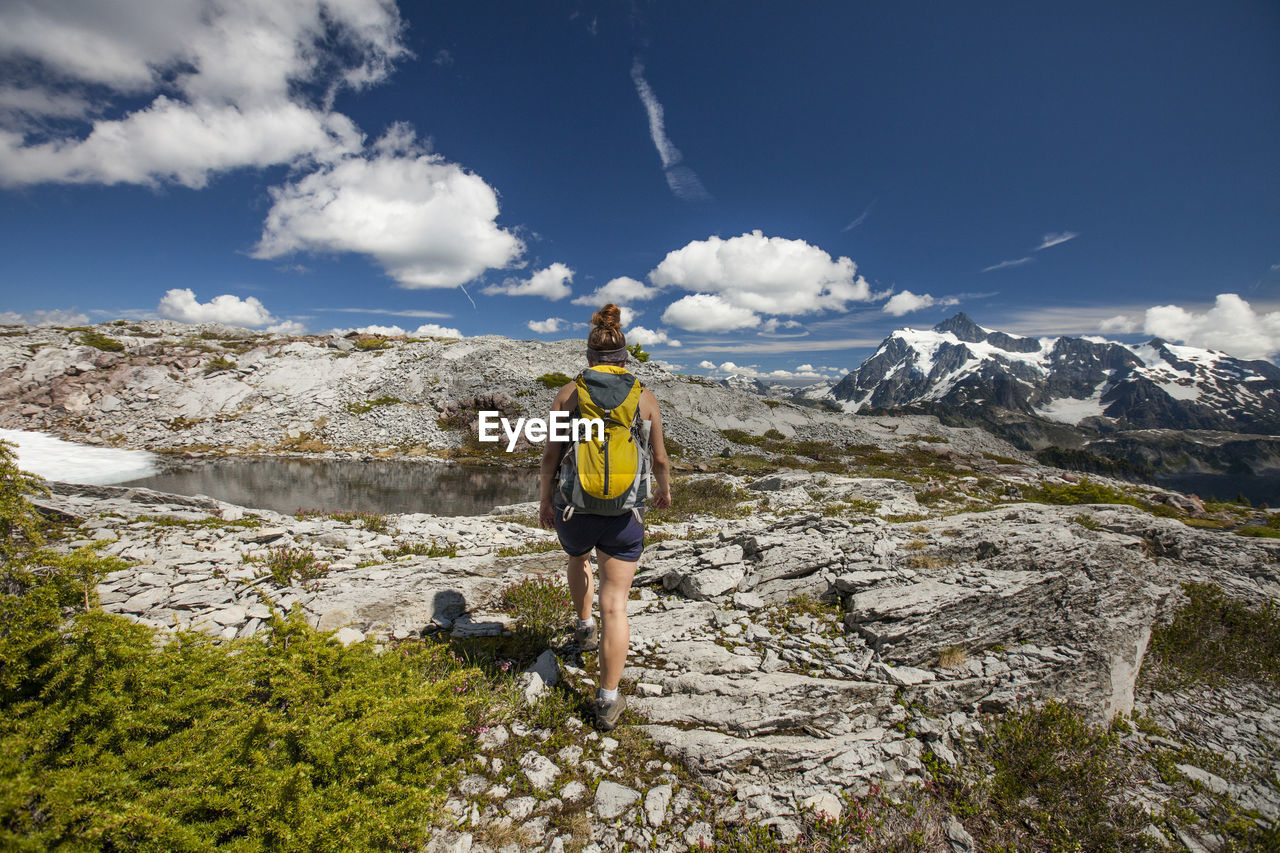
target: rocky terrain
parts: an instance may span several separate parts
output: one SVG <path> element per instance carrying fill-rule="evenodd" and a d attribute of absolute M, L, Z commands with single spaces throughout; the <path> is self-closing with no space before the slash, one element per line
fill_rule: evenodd
<path fill-rule="evenodd" d="M 463 444 L 462 430 L 439 423 L 449 412 L 490 406 L 514 414 L 545 416 L 559 385 L 537 383 L 538 377 L 573 373 L 585 366 L 581 342 L 516 341 L 499 336 L 423 340 L 327 337 L 273 339 L 226 327 L 151 321 L 95 327 L 120 350 L 96 348 L 84 340 L 111 347 L 81 331 L 49 327 L 15 330 L 0 339 L 0 427 L 42 431 L 85 442 L 184 454 L 302 452 L 333 455 L 454 456 Z M 732 447 L 720 430 L 740 429 L 759 434 L 773 428 L 786 437 L 894 446 L 905 436 L 937 430 L 935 418 L 900 418 L 887 425 L 873 419 L 852 419 L 729 389 L 702 377 L 678 375 L 654 361 L 629 365 L 663 402 L 665 433 L 694 455 L 711 456 Z M 1007 444 L 976 430 L 956 430 L 951 440 L 970 452 L 1013 453 Z M 491 455 L 507 457 L 495 444 Z"/>
<path fill-rule="evenodd" d="M 511 723 L 479 731 L 475 753 L 449 792 L 453 824 L 437 833 L 429 850 L 683 850 L 713 843 L 716 826 L 766 827 L 783 842 L 803 836 L 818 815 L 837 816 L 850 794 L 932 789 L 965 766 L 1000 716 L 1053 701 L 1067 703 L 1103 727 L 1119 718 L 1120 746 L 1143 767 L 1115 797 L 1142 809 L 1144 837 L 1153 845 L 1194 850 L 1233 850 L 1223 814 L 1273 836 L 1280 817 L 1280 690 L 1266 681 L 1184 685 L 1154 679 L 1147 647 L 1186 602 L 1190 584 L 1210 584 L 1252 608 L 1280 602 L 1280 541 L 1239 533 L 1276 528 L 1272 514 L 1053 470 L 981 430 L 946 428 L 929 416 L 871 417 L 818 411 L 683 377 L 651 362 L 636 369 L 658 395 L 686 472 L 676 488 L 702 497 L 681 514 L 653 518 L 629 608 L 633 645 L 623 682 L 633 710 L 618 730 L 603 737 L 572 712 L 561 724 Z M 482 393 L 532 413 L 554 393 L 535 380 L 578 363 L 579 346 L 488 338 L 358 344 L 346 339 L 274 341 L 237 337 L 238 331 L 143 324 L 98 328 L 126 347 L 117 353 L 78 343 L 84 332 L 50 329 L 0 337 L 0 425 L 157 450 L 454 458 L 474 451 L 447 417 Z M 389 647 L 422 637 L 462 645 L 510 636 L 517 627 L 502 605 L 504 589 L 564 571 L 552 534 L 533 526 L 534 505 L 503 507 L 478 517 L 289 515 L 136 489 L 55 484 L 41 511 L 74 525 L 66 548 L 93 542 L 128 564 L 96 588 L 102 608 L 166 632 L 188 629 L 227 639 L 256 636 L 276 611 L 294 609 L 337 642 Z M 515 682 L 529 706 L 592 695 L 595 659 L 574 649 L 566 626 Z M 921 849 L 974 851 L 981 818 L 943 810 L 918 815 Z M 295 573 L 274 571 L 272 559 L 297 556 Z"/>

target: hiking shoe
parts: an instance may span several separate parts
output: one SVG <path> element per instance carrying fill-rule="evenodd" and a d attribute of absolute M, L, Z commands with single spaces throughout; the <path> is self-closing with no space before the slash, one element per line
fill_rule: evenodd
<path fill-rule="evenodd" d="M 599 639 L 598 625 L 593 623 L 589 626 L 576 628 L 574 635 L 575 643 L 580 651 L 594 651 L 598 649 Z"/>
<path fill-rule="evenodd" d="M 611 731 L 616 727 L 627 704 L 625 695 L 620 692 L 615 700 L 606 702 L 597 699 L 596 712 L 596 727 L 602 731 Z"/>

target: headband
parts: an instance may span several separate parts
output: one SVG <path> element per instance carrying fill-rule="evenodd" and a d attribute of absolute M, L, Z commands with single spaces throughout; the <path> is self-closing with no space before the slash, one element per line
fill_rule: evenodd
<path fill-rule="evenodd" d="M 588 360 L 600 362 L 606 362 L 620 359 L 625 360 L 628 351 L 626 346 L 609 350 L 598 350 L 587 347 L 586 352 Z"/>

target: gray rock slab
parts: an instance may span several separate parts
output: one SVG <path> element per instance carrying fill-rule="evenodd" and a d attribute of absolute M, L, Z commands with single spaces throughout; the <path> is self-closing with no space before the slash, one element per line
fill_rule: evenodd
<path fill-rule="evenodd" d="M 593 807 L 595 813 L 600 819 L 611 820 L 620 816 L 641 799 L 641 792 L 606 779 L 600 782 L 596 791 Z"/>

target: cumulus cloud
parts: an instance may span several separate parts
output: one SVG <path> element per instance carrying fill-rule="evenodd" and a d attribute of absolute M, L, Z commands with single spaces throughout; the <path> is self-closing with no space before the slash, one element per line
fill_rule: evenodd
<path fill-rule="evenodd" d="M 634 326 L 624 333 L 628 342 L 645 346 L 663 344 L 673 347 L 678 347 L 682 346 L 681 342 L 670 337 L 666 331 L 661 329 L 651 330 L 641 326 Z"/>
<path fill-rule="evenodd" d="M 75 309 L 53 309 L 51 310 L 39 310 L 23 313 L 11 311 L 0 312 L 0 325 L 59 326 L 87 325 L 91 319 L 85 314 Z"/>
<path fill-rule="evenodd" d="M 251 328 L 263 327 L 279 322 L 256 297 L 241 298 L 230 294 L 219 295 L 205 303 L 200 303 L 192 290 L 187 288 L 179 289 L 174 288 L 167 291 L 160 301 L 157 310 L 162 317 L 185 323 L 216 323 Z"/>
<path fill-rule="evenodd" d="M 1017 267 L 1028 263 L 1032 263 L 1034 259 L 1029 256 L 1011 260 L 1005 260 L 982 269 L 981 272 L 988 272 L 1003 269 Z"/>
<path fill-rule="evenodd" d="M 1141 325 L 1141 321 L 1123 314 L 1119 314 L 1102 320 L 1099 324 L 1099 331 L 1105 334 L 1129 334 L 1138 331 Z"/>
<path fill-rule="evenodd" d="M 709 371 L 712 376 L 725 377 L 733 375 L 765 381 L 787 382 L 792 381 L 816 381 L 833 378 L 835 374 L 843 372 L 836 368 L 818 367 L 806 363 L 798 366 L 793 370 L 781 369 L 763 371 L 752 365 L 743 365 L 728 361 L 718 364 L 704 359 L 698 366 Z"/>
<path fill-rule="evenodd" d="M 263 0 L 229 3 L 206 0 L 127 1 L 88 4 L 70 0 L 0 6 L 0 61 L 33 69 L 41 84 L 9 88 L 0 115 L 0 181 L 8 185 L 51 182 L 205 185 L 212 174 L 241 167 L 330 160 L 359 146 L 359 134 L 349 119 L 330 110 L 334 95 L 343 87 L 360 88 L 384 79 L 393 61 L 405 53 L 397 7 L 381 0 L 302 0 L 285 4 Z"/>
<path fill-rule="evenodd" d="M 959 299 L 952 297 L 935 298 L 929 294 L 916 294 L 907 289 L 894 294 L 882 307 L 882 311 L 893 316 L 901 316 L 916 311 L 935 306 L 953 306 L 959 303 Z"/>
<path fill-rule="evenodd" d="M 552 317 L 545 320 L 537 321 L 528 321 L 526 325 L 532 331 L 539 334 L 548 334 L 557 332 L 566 325 L 566 321 L 560 318 Z"/>
<path fill-rule="evenodd" d="M 857 274 L 856 264 L 846 256 L 834 259 L 825 251 L 802 240 L 767 237 L 758 230 L 725 240 L 716 236 L 689 244 L 668 254 L 648 276 L 657 287 L 675 286 L 696 292 L 695 297 L 685 297 L 673 304 L 663 316 L 664 322 L 701 332 L 720 325 L 712 320 L 700 320 L 689 310 L 703 305 L 720 318 L 732 321 L 730 328 L 755 327 L 761 322 L 756 313 L 794 315 L 828 310 L 845 311 L 849 302 L 872 299 L 868 282 Z M 694 322 L 689 327 L 673 318 Z"/>
<path fill-rule="evenodd" d="M 573 279 L 574 271 L 564 264 L 557 262 L 545 268 L 537 271 L 528 279 L 507 278 L 501 285 L 489 285 L 482 291 L 487 294 L 502 294 L 514 296 L 540 296 L 553 301 L 557 301 L 571 295 L 571 290 L 568 283 Z"/>
<path fill-rule="evenodd" d="M 298 321 L 283 321 L 265 327 L 264 331 L 272 334 L 283 335 L 303 335 L 307 333 L 306 325 Z"/>
<path fill-rule="evenodd" d="M 459 330 L 435 324 L 423 324 L 411 332 L 398 325 L 388 326 L 373 324 L 350 329 L 333 329 L 330 334 L 339 335 L 355 332 L 359 334 L 376 335 L 386 337 L 398 337 L 402 336 L 421 337 L 452 337 L 459 338 L 463 337 Z"/>
<path fill-rule="evenodd" d="M 413 332 L 411 336 L 418 337 L 438 337 L 459 338 L 464 337 L 458 329 L 450 327 L 445 327 L 438 324 L 429 323 L 418 326 Z"/>
<path fill-rule="evenodd" d="M 685 200 L 700 201 L 710 198 L 697 175 L 683 163 L 683 155 L 667 136 L 663 108 L 644 76 L 644 66 L 637 58 L 633 63 L 631 75 L 639 97 L 647 113 L 652 141 L 659 154 L 663 170 L 669 187 L 675 195 Z"/>
<path fill-rule="evenodd" d="M 1034 251 L 1040 251 L 1069 241 L 1079 236 L 1077 232 L 1066 231 L 1057 233 L 1049 233 L 1044 235 L 1040 244 L 1036 247 Z"/>
<path fill-rule="evenodd" d="M 409 288 L 453 287 L 471 281 L 487 269 L 506 267 L 525 250 L 522 241 L 495 223 L 499 210 L 496 192 L 480 177 L 419 147 L 409 127 L 395 124 L 367 155 L 350 156 L 270 192 L 273 201 L 254 255 L 260 258 L 275 258 L 298 251 L 362 253 L 372 256 L 400 285 Z"/>
<path fill-rule="evenodd" d="M 1226 293 L 1217 295 L 1214 305 L 1205 312 L 1192 311 L 1173 304 L 1151 307 L 1146 312 L 1142 328 L 1145 333 L 1180 343 L 1203 348 L 1220 350 L 1239 358 L 1252 359 L 1270 358 L 1280 351 L 1280 310 L 1259 315 L 1248 302 L 1235 293 Z"/>
<path fill-rule="evenodd" d="M 636 301 L 647 301 L 659 294 L 660 288 L 648 285 L 630 277 L 622 276 L 613 279 L 591 293 L 580 296 L 572 300 L 572 304 L 592 306 L 597 308 L 611 302 L 620 306 Z"/>
<path fill-rule="evenodd" d="M 692 294 L 673 302 L 664 312 L 661 319 L 665 323 L 693 332 L 727 331 L 760 326 L 760 317 L 748 309 L 733 305 L 717 294 Z"/>

